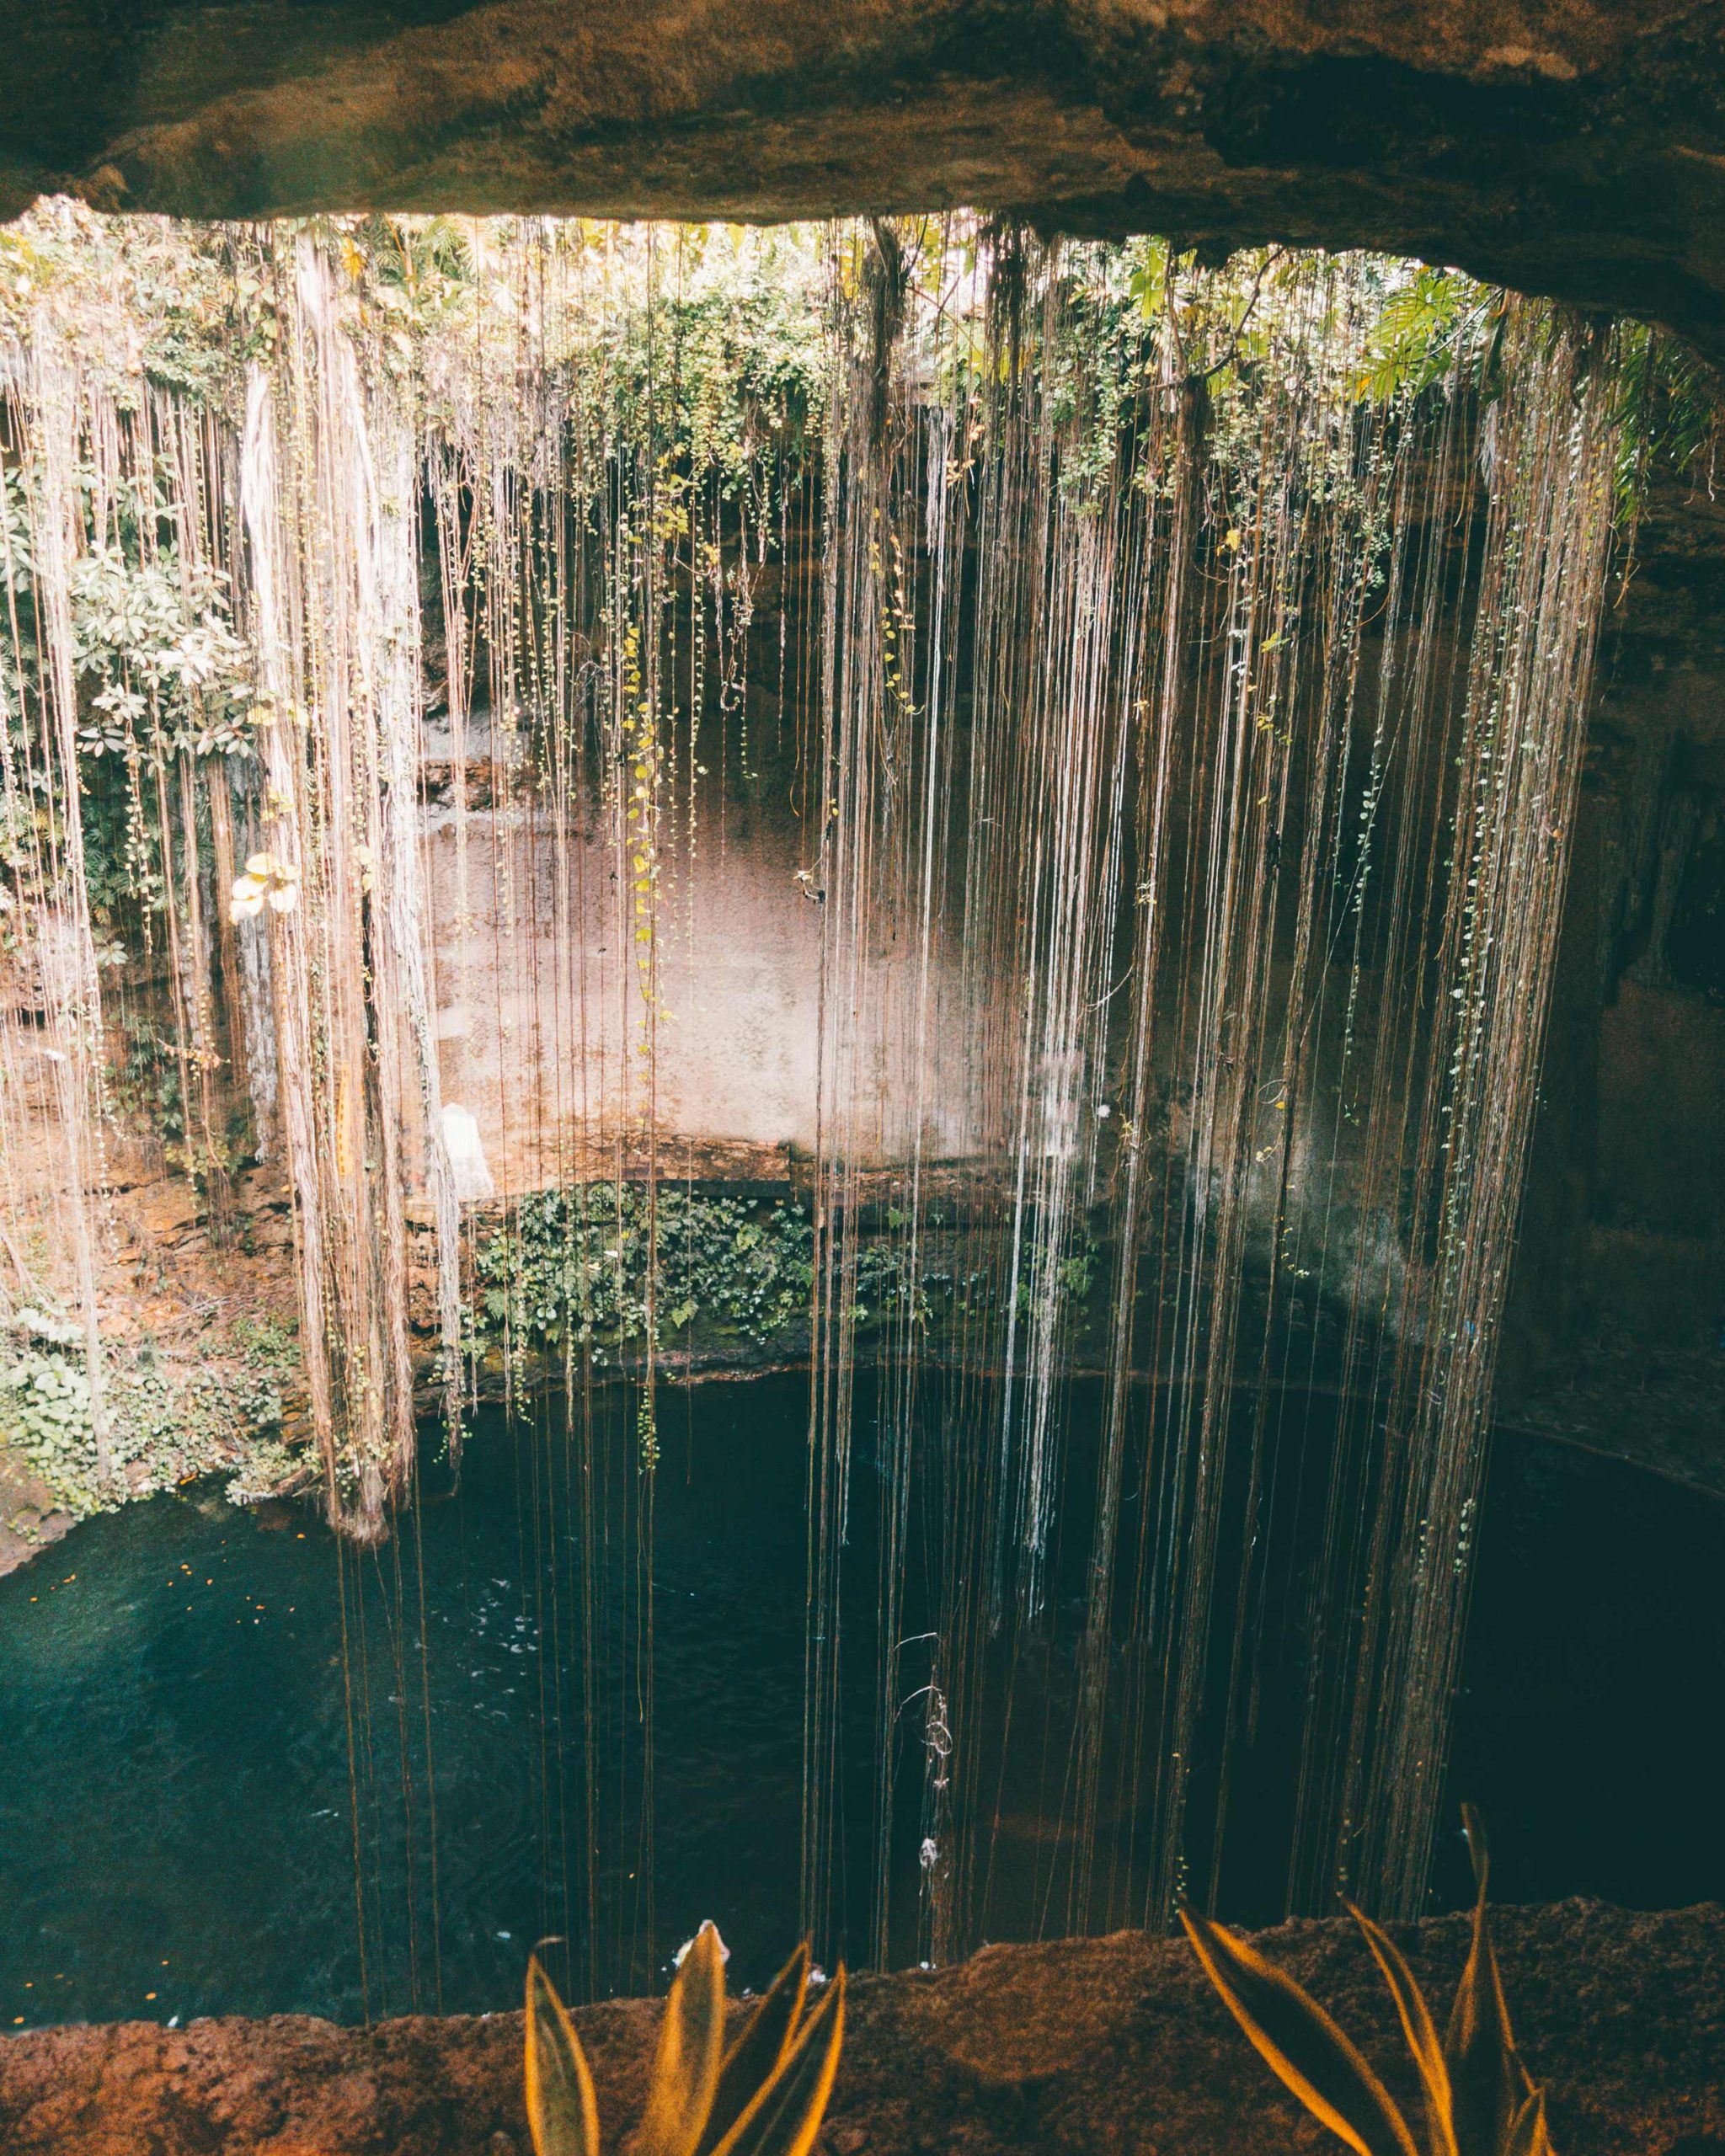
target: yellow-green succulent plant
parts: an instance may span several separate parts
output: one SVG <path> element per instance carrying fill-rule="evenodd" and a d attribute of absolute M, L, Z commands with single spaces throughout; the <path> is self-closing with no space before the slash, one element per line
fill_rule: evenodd
<path fill-rule="evenodd" d="M 1182 1921 L 1207 1973 L 1255 2048 L 1306 2108 L 1359 2156 L 1554 2156 L 1546 2125 L 1544 2094 L 1533 2082 L 1516 2048 L 1487 1919 L 1487 1854 L 1479 1820 L 1470 1806 L 1463 1810 L 1477 1887 L 1471 1949 L 1443 2039 L 1404 1958 L 1379 1926 L 1349 1905 L 1390 1989 L 1420 2080 L 1423 2132 L 1417 2132 L 1364 2057 L 1329 2015 L 1304 1989 L 1248 1945 L 1201 1916 L 1183 1911 Z"/>
<path fill-rule="evenodd" d="M 791 1958 L 729 2047 L 724 2045 L 724 1951 L 715 1928 L 705 1923 L 687 1950 L 667 2001 L 642 2122 L 628 2145 L 632 2156 L 807 2156 L 818 2132 L 834 2083 L 843 2031 L 846 1980 L 842 1967 L 816 2005 L 807 2008 L 809 1958 L 806 1944 Z M 600 2156 L 599 2120 L 591 2072 L 563 2004 L 536 1956 L 530 1961 L 526 1983 L 526 2080 L 527 2111 L 536 2156 Z"/>

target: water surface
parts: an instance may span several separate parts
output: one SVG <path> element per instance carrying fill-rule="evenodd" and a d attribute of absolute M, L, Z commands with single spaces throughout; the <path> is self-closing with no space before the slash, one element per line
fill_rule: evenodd
<path fill-rule="evenodd" d="M 634 1424 L 600 1401 L 590 1447 L 554 1413 L 512 1428 L 494 1417 L 470 1440 L 458 1492 L 434 1468 L 415 1519 L 381 1550 L 355 1554 L 302 1511 L 256 1517 L 199 1491 L 151 1501 L 88 1524 L 0 1588 L 0 2004 L 6 2024 L 226 2013 L 481 2010 L 514 2004 L 528 1945 L 553 1932 L 575 1941 L 562 1972 L 574 1992 L 651 1986 L 699 1918 L 713 1916 L 733 1945 L 739 1981 L 766 1976 L 797 1933 L 804 1668 L 805 1381 L 791 1378 L 667 1395 L 649 1535 Z M 1717 1833 L 1725 1509 L 1702 1496 L 1556 1445 L 1519 1439 L 1499 1445 L 1487 1502 L 1451 1781 L 1491 1822 L 1501 1899 L 1591 1893 L 1649 1906 L 1725 1895 L 1725 1851 Z M 1021 1643 L 997 1762 L 1001 1825 L 986 1925 L 995 1937 L 1059 1927 L 1058 1814 L 1081 1551 L 1060 1560 L 1045 1635 Z M 838 1900 L 860 1929 L 875 1735 L 873 1628 L 855 1617 L 844 1641 Z M 1280 1913 L 1249 1786 L 1236 1803 L 1246 1856 L 1224 1870 L 1226 1914 L 1263 1922 Z M 867 1400 L 860 1417 L 852 1609 L 867 1611 L 873 1581 Z M 1439 1852 L 1436 1899 L 1465 1899 L 1466 1867 L 1455 1837 Z M 913 1907 L 917 1849 L 913 1801 L 894 1861 Z M 649 1711 L 656 1734 L 651 1781 L 641 1729 Z"/>

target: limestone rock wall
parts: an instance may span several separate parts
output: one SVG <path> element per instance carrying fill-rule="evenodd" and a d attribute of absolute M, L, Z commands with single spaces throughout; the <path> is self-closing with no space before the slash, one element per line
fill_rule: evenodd
<path fill-rule="evenodd" d="M 344 7 L 292 0 L 49 0 L 10 13 L 0 133 L 0 216 L 14 213 L 40 189 L 71 185 L 99 206 L 227 217 L 366 207 L 766 219 L 971 205 L 1023 211 L 1054 228 L 1168 231 L 1218 248 L 1270 238 L 1414 253 L 1527 289 L 1651 314 L 1725 351 L 1725 4 L 1720 0 L 1514 0 L 1509 5 L 1296 0 L 371 0 Z"/>

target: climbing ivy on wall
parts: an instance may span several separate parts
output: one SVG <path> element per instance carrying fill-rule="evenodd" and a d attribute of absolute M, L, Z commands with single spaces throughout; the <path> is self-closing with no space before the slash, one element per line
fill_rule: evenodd
<path fill-rule="evenodd" d="M 477 1247 L 472 1318 L 476 1340 L 508 1336 L 518 1343 L 585 1348 L 601 1364 L 628 1343 L 645 1342 L 649 1321 L 649 1251 L 656 1240 L 652 1304 L 662 1337 L 673 1342 L 696 1322 L 761 1344 L 806 1313 L 813 1278 L 811 1226 L 795 1201 L 766 1201 L 661 1187 L 656 1198 L 656 1239 L 649 1235 L 649 1190 L 643 1185 L 602 1182 L 535 1194 L 514 1212 L 507 1225 Z"/>
<path fill-rule="evenodd" d="M 507 1224 L 477 1242 L 468 1317 L 471 1347 L 583 1350 L 601 1367 L 648 1339 L 649 1195 L 645 1185 L 603 1182 L 535 1193 L 512 1211 Z M 692 1334 L 704 1346 L 806 1350 L 814 1274 L 814 1234 L 805 1204 L 796 1196 L 766 1198 L 660 1187 L 656 1206 L 657 1262 L 652 1300 L 660 1348 L 682 1346 Z M 963 1319 L 995 1303 L 1002 1289 L 992 1267 L 956 1268 L 937 1229 L 914 1272 L 901 1243 L 888 1232 L 859 1247 L 851 1283 L 851 1321 L 861 1331 L 894 1323 L 921 1331 Z M 1056 1270 L 1059 1293 L 1081 1305 L 1096 1286 L 1097 1244 L 1081 1234 Z M 884 1227 L 900 1226 L 903 1217 L 888 1210 Z"/>
<path fill-rule="evenodd" d="M 231 1329 L 227 1352 L 190 1368 L 172 1362 L 147 1340 L 110 1362 L 106 1392 L 110 1458 L 105 1474 L 99 1463 L 81 1326 L 51 1309 L 27 1306 L 13 1313 L 0 1353 L 0 1440 L 38 1476 L 59 1509 L 79 1518 L 205 1474 L 230 1472 L 229 1496 L 247 1500 L 280 1486 L 302 1470 L 303 1461 L 280 1441 L 298 1359 L 292 1333 L 272 1321 L 239 1320 Z M 238 1475 L 236 1439 L 245 1438 Z"/>

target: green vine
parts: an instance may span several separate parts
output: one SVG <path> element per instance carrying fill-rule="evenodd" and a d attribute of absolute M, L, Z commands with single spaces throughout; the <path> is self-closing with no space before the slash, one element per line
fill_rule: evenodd
<path fill-rule="evenodd" d="M 129 1352 L 109 1348 L 104 1359 L 109 1465 L 105 1476 L 99 1464 L 82 1326 L 53 1311 L 25 1307 L 10 1320 L 16 1339 L 0 1363 L 0 1441 L 39 1476 L 61 1509 L 82 1518 L 197 1476 L 225 1470 L 231 1474 L 228 1494 L 238 1501 L 262 1495 L 295 1472 L 301 1463 L 283 1444 L 284 1386 L 297 1360 L 297 1348 L 286 1327 L 272 1321 L 239 1321 L 230 1329 L 231 1354 L 206 1358 L 189 1371 L 162 1357 L 147 1340 Z"/>
<path fill-rule="evenodd" d="M 646 1342 L 649 1245 L 647 1192 L 641 1185 L 599 1182 L 540 1193 L 522 1203 L 506 1226 L 477 1248 L 472 1326 L 476 1345 L 502 1336 L 538 1347 L 590 1347 L 598 1363 L 630 1342 Z M 677 1341 L 696 1321 L 761 1345 L 806 1312 L 813 1280 L 813 1233 L 807 1217 L 796 1203 L 699 1194 L 661 1187 L 656 1205 L 656 1262 L 651 1283 L 661 1345 Z"/>
<path fill-rule="evenodd" d="M 539 1349 L 584 1348 L 601 1366 L 647 1338 L 649 1228 L 645 1187 L 606 1182 L 536 1194 L 476 1250 L 467 1346 L 475 1353 L 498 1342 Z M 686 1345 L 692 1333 L 714 1347 L 728 1341 L 804 1353 L 814 1273 L 814 1230 L 799 1200 L 697 1193 L 661 1186 L 657 1199 L 656 1349 Z M 849 1278 L 849 1320 L 859 1332 L 895 1321 L 923 1331 L 992 1305 L 998 1290 L 988 1267 L 952 1270 L 937 1235 L 916 1267 L 894 1236 L 905 1216 L 889 1212 L 886 1234 L 862 1240 Z M 1062 1299 L 1083 1305 L 1095 1284 L 1098 1246 L 1084 1238 L 1055 1266 L 1050 1288 Z M 1020 1307 L 1028 1312 L 1033 1293 L 1021 1286 Z"/>

